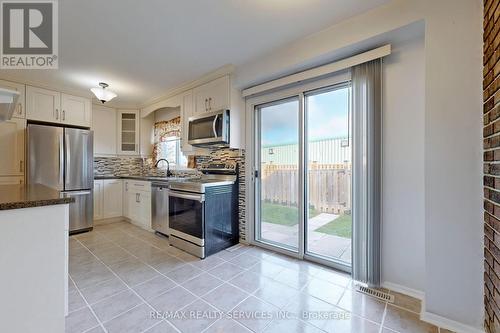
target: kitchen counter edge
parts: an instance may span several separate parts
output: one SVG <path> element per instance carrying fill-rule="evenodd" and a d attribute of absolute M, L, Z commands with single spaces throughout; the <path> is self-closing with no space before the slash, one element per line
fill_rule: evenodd
<path fill-rule="evenodd" d="M 69 204 L 75 201 L 75 199 L 71 197 L 60 197 L 60 191 L 38 184 L 29 185 L 21 184 L 15 185 L 0 185 L 0 210 L 10 210 L 17 209 L 38 207 L 65 204 Z"/>

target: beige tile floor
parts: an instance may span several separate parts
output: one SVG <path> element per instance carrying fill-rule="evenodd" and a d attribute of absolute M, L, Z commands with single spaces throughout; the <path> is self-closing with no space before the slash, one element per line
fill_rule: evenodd
<path fill-rule="evenodd" d="M 167 239 L 138 228 L 124 221 L 97 227 L 91 232 L 70 237 L 70 258 L 69 315 L 66 320 L 66 332 L 149 332 L 328 332 L 383 333 L 406 332 L 439 332 L 439 328 L 420 321 L 417 313 L 421 310 L 419 301 L 397 293 L 395 304 L 388 304 L 358 293 L 352 290 L 353 283 L 348 275 L 314 264 L 297 260 L 254 247 L 244 246 L 233 251 L 223 251 L 204 260 L 200 260 L 170 246 Z"/>

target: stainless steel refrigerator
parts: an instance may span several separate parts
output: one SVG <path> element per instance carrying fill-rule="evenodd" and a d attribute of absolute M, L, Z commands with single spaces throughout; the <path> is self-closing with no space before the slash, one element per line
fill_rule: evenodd
<path fill-rule="evenodd" d="M 27 128 L 27 184 L 41 184 L 59 190 L 64 197 L 74 197 L 75 202 L 70 204 L 69 215 L 69 221 L 70 233 L 84 231 L 92 229 L 93 223 L 93 132 L 89 130 L 73 128 L 34 124 L 29 124 Z"/>

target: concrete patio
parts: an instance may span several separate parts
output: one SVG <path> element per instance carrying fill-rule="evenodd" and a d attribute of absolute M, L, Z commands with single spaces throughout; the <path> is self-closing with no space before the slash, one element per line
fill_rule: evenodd
<path fill-rule="evenodd" d="M 337 236 L 315 231 L 324 225 L 339 217 L 339 215 L 322 213 L 310 219 L 308 224 L 309 228 L 308 237 L 308 252 L 309 252 L 351 263 L 351 239 Z M 265 222 L 262 222 L 261 227 L 262 239 L 294 247 L 298 247 L 298 224 L 293 226 L 289 226 Z"/>

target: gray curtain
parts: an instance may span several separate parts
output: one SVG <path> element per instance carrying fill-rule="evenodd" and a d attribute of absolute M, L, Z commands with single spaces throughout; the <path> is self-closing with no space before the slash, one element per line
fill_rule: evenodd
<path fill-rule="evenodd" d="M 382 59 L 378 59 L 352 67 L 353 137 L 353 237 L 353 279 L 365 283 L 373 287 L 380 286 L 381 274 L 381 253 L 380 249 L 381 225 L 380 210 L 381 200 L 381 101 L 381 77 Z"/>

